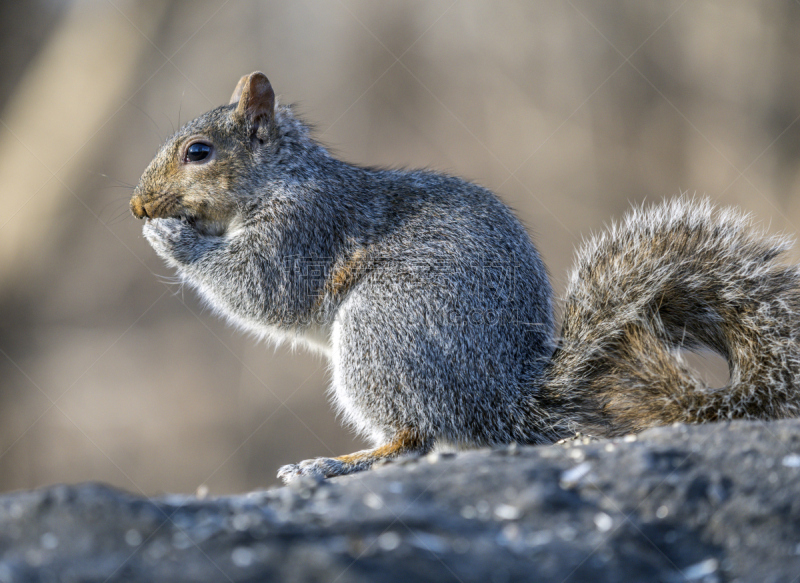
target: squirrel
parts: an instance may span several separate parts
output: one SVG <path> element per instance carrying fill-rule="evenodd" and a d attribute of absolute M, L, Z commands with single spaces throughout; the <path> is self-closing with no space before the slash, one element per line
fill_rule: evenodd
<path fill-rule="evenodd" d="M 436 172 L 359 167 L 333 158 L 288 105 L 278 104 L 266 75 L 256 72 L 241 78 L 229 102 L 189 122 L 165 143 L 143 174 L 130 202 L 133 215 L 146 221 L 142 232 L 155 251 L 219 313 L 237 326 L 262 337 L 299 343 L 321 352 L 331 361 L 333 402 L 348 424 L 373 441 L 375 448 L 333 458 L 317 458 L 281 467 L 278 475 L 285 483 L 299 476 L 330 477 L 352 473 L 403 454 L 423 454 L 442 444 L 460 448 L 512 443 L 547 444 L 580 432 L 601 437 L 619 436 L 666 424 L 793 417 L 800 414 L 800 267 L 777 262 L 792 241 L 756 230 L 748 216 L 683 196 L 653 206 L 633 208 L 621 222 L 585 241 L 569 278 L 560 333 L 556 334 L 553 294 L 545 266 L 522 223 L 494 193 L 469 181 Z M 709 387 L 687 367 L 679 351 L 704 347 L 717 352 L 729 361 L 730 383 L 724 388 Z"/>

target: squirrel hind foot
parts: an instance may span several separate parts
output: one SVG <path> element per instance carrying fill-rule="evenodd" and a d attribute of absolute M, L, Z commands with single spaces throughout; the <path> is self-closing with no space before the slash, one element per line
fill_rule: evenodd
<path fill-rule="evenodd" d="M 379 447 L 332 458 L 321 457 L 302 461 L 296 464 L 285 465 L 280 468 L 277 475 L 285 484 L 303 476 L 320 479 L 345 475 L 369 469 L 378 462 L 392 459 L 405 454 L 416 454 L 421 455 L 430 451 L 430 442 L 421 438 L 415 430 L 406 429 L 398 432 L 390 442 Z"/>

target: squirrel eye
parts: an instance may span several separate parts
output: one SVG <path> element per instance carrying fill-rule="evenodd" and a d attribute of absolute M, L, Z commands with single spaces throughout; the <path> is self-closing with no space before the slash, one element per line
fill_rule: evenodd
<path fill-rule="evenodd" d="M 211 145 L 201 142 L 197 142 L 190 145 L 186 150 L 184 158 L 184 162 L 201 162 L 205 160 L 210 156 L 212 149 Z"/>

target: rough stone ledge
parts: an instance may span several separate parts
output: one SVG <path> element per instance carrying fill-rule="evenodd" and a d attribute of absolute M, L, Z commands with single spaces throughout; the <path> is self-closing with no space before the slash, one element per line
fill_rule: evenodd
<path fill-rule="evenodd" d="M 321 482 L 303 479 L 286 488 L 201 500 L 191 496 L 171 495 L 148 499 L 97 484 L 63 485 L 0 496 L 0 582 L 243 581 L 456 581 L 460 582 L 565 581 L 706 581 L 800 581 L 800 419 L 767 423 L 745 422 L 659 428 L 634 437 L 584 444 L 580 440 L 546 447 L 509 447 L 402 460 L 362 474 Z"/>

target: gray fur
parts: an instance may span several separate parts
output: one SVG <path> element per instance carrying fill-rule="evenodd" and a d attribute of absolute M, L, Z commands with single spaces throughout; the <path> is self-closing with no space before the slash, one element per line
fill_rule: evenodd
<path fill-rule="evenodd" d="M 149 216 L 143 232 L 157 253 L 218 312 L 240 327 L 276 341 L 288 340 L 320 350 L 330 359 L 334 405 L 353 428 L 373 440 L 377 449 L 333 459 L 321 458 L 283 467 L 279 475 L 287 481 L 298 475 L 339 475 L 367 468 L 378 459 L 411 452 L 422 453 L 443 442 L 461 447 L 513 442 L 547 443 L 582 428 L 609 434 L 640 427 L 610 413 L 608 389 L 592 395 L 592 379 L 613 367 L 622 328 L 632 321 L 647 330 L 668 352 L 681 343 L 705 343 L 741 364 L 738 347 L 725 346 L 714 326 L 729 313 L 706 304 L 674 304 L 668 320 L 656 305 L 661 288 L 679 274 L 688 299 L 700 289 L 715 289 L 702 302 L 763 301 L 753 309 L 756 339 L 767 337 L 770 343 L 745 356 L 768 361 L 769 368 L 756 370 L 757 377 L 780 385 L 792 406 L 769 405 L 754 416 L 796 415 L 796 324 L 798 271 L 769 264 L 785 243 L 752 234 L 746 220 L 733 213 L 712 214 L 709 205 L 683 199 L 629 215 L 624 224 L 584 244 L 569 285 L 565 341 L 556 354 L 551 292 L 546 270 L 527 233 L 509 209 L 490 191 L 461 179 L 433 172 L 361 168 L 335 159 L 311 138 L 309 130 L 287 106 L 277 106 L 268 121 L 237 117 L 236 103 L 212 110 L 186 125 L 166 143 L 144 174 L 131 202 L 137 216 Z M 217 158 L 204 167 L 184 167 L 174 160 L 187 140 L 200 135 L 214 143 Z M 661 375 L 661 364 L 641 355 L 648 377 L 624 379 L 637 399 L 685 401 L 684 395 L 654 394 L 641 384 Z M 697 233 L 695 248 L 673 248 L 669 239 L 677 228 Z M 690 408 L 681 420 L 698 420 L 709 417 Z M 692 382 L 681 376 L 676 390 L 687 391 Z M 656 255 L 647 245 L 651 237 L 663 246 Z M 722 417 L 742 416 L 732 406 Z M 630 265 L 629 253 L 643 255 Z M 769 336 L 759 326 L 772 326 Z"/>
<path fill-rule="evenodd" d="M 748 217 L 732 209 L 715 210 L 709 201 L 679 197 L 662 204 L 629 212 L 622 223 L 587 241 L 577 255 L 577 264 L 569 277 L 561 344 L 549 367 L 547 385 L 553 396 L 566 401 L 575 425 L 595 434 L 615 435 L 674 422 L 697 422 L 736 419 L 771 419 L 798 416 L 800 408 L 800 268 L 778 262 L 792 242 L 787 237 L 769 236 L 753 227 Z M 728 360 L 731 378 L 728 387 L 709 387 L 688 369 L 678 350 L 704 347 L 715 351 Z"/>

